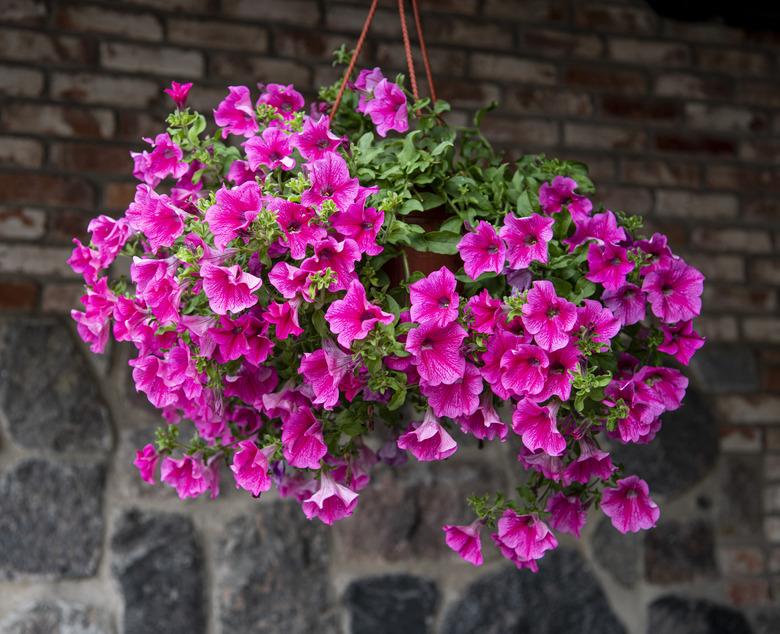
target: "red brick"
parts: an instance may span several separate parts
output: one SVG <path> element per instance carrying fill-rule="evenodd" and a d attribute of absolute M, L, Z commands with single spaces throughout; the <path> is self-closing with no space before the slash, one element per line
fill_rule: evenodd
<path fill-rule="evenodd" d="M 46 214 L 43 210 L 25 207 L 4 207 L 0 209 L 0 238 L 17 240 L 19 239 L 28 240 L 33 240 L 41 237 L 45 234 L 46 218 Z"/>
<path fill-rule="evenodd" d="M 324 3 L 326 11 L 325 20 L 326 30 L 351 34 L 352 40 L 346 45 L 352 47 L 365 22 L 367 11 L 367 7 L 359 7 L 339 5 L 332 2 Z M 400 24 L 397 10 L 379 8 L 371 25 L 371 35 L 394 39 L 397 42 L 401 36 Z M 428 43 L 428 24 L 431 20 L 426 23 L 426 43 Z M 289 20 L 297 26 L 308 26 L 299 23 L 295 20 Z M 392 2 L 389 6 L 396 6 Z M 253 0 L 244 0 L 250 3 Z M 383 6 L 388 6 L 383 3 L 379 3 Z"/>
<path fill-rule="evenodd" d="M 163 117 L 154 115 L 144 111 L 120 111 L 116 113 L 117 117 L 117 129 L 116 134 L 112 137 L 116 140 L 125 140 L 140 144 L 143 137 L 148 137 L 152 138 L 165 130 L 166 125 Z"/>
<path fill-rule="evenodd" d="M 132 162 L 129 148 L 122 146 L 114 146 L 83 143 L 58 143 L 52 145 L 50 152 L 50 160 L 51 164 L 65 171 L 123 175 L 132 172 Z"/>
<path fill-rule="evenodd" d="M 606 115 L 619 118 L 641 120 L 653 123 L 673 123 L 681 120 L 683 111 L 682 105 L 674 101 L 660 100 L 652 100 L 645 97 L 636 97 L 612 95 L 606 95 L 601 98 L 602 110 Z"/>
<path fill-rule="evenodd" d="M 255 0 L 222 0 L 222 10 L 225 15 L 244 18 L 260 23 L 271 22 L 291 23 L 300 26 L 314 26 L 320 21 L 319 4 L 316 0 L 284 0 L 284 2 L 265 2 L 261 5 Z M 365 20 L 366 8 L 360 8 L 355 11 L 362 13 Z"/>
<path fill-rule="evenodd" d="M 267 29 L 254 25 L 242 25 L 215 21 L 211 19 L 202 20 L 184 19 L 170 19 L 167 23 L 167 40 L 172 43 L 205 48 L 236 49 L 251 52 L 267 52 L 269 39 Z"/>
<path fill-rule="evenodd" d="M 433 48 L 428 51 L 434 82 L 438 84 L 437 79 L 442 74 L 459 76 L 463 74 L 466 66 L 466 53 L 460 50 Z M 406 73 L 407 68 L 403 44 L 380 43 L 377 48 L 376 64 L 389 74 L 394 70 Z M 418 82 L 428 88 L 422 69 L 418 67 L 419 76 Z M 338 47 L 331 44 L 327 48 L 327 55 L 330 56 L 331 51 Z M 277 50 L 279 45 L 279 40 L 277 36 Z"/>
<path fill-rule="evenodd" d="M 719 554 L 720 568 L 725 575 L 759 575 L 763 573 L 765 569 L 765 558 L 761 549 L 754 546 L 725 546 L 719 549 Z"/>
<path fill-rule="evenodd" d="M 83 308 L 80 301 L 80 297 L 84 294 L 84 288 L 82 284 L 78 283 L 64 283 L 60 284 L 51 283 L 44 285 L 41 301 L 41 310 L 46 313 L 63 314 L 69 315 L 71 309 Z"/>
<path fill-rule="evenodd" d="M 100 75 L 87 73 L 69 74 L 58 74 L 53 75 L 51 86 L 51 93 L 54 98 L 93 104 L 107 104 L 123 106 L 135 106 L 142 107 L 151 105 L 159 96 L 161 91 L 156 82 L 128 77 L 122 78 L 106 75 Z"/>
<path fill-rule="evenodd" d="M 706 77 L 681 73 L 660 74 L 656 79 L 654 89 L 655 94 L 662 96 L 680 97 L 698 99 L 716 98 L 721 100 L 730 97 L 733 93 L 733 82 L 710 77 Z"/>
<path fill-rule="evenodd" d="M 480 42 L 480 48 L 499 49 L 511 49 L 514 44 L 513 28 L 502 23 L 487 22 L 475 20 L 470 18 L 457 18 L 449 16 L 438 16 L 425 22 L 425 33 L 426 43 L 433 43 L 450 44 L 462 47 L 467 42 Z M 399 22 L 396 15 L 395 22 Z"/>
<path fill-rule="evenodd" d="M 228 91 L 226 86 L 211 88 L 196 84 L 193 87 L 189 95 L 188 104 L 191 108 L 208 115 L 227 95 Z"/>
<path fill-rule="evenodd" d="M 57 210 L 51 214 L 48 236 L 49 241 L 65 244 L 70 244 L 74 237 L 79 239 L 85 243 L 89 240 L 89 235 L 87 231 L 87 227 L 94 214 L 82 212 L 74 210 Z"/>
<path fill-rule="evenodd" d="M 0 166 L 8 166 L 27 167 L 31 168 L 38 167 L 42 164 L 43 156 L 43 145 L 36 140 L 11 137 L 0 137 Z"/>
<path fill-rule="evenodd" d="M 328 35 L 327 33 L 292 30 L 280 28 L 274 31 L 274 53 L 292 58 L 330 62 L 333 58 L 333 51 L 337 49 L 343 44 L 352 45 L 341 35 Z M 364 59 L 368 60 L 370 50 L 366 50 Z M 388 55 L 389 60 L 394 60 L 394 55 Z M 383 44 L 379 47 L 391 46 Z"/>
<path fill-rule="evenodd" d="M 476 53 L 471 56 L 471 74 L 477 78 L 486 79 L 494 79 L 509 82 L 521 82 L 525 84 L 539 84 L 550 85 L 556 83 L 556 67 L 552 64 L 520 58 L 516 56 L 498 55 Z"/>
<path fill-rule="evenodd" d="M 736 99 L 740 102 L 766 108 L 767 107 L 775 108 L 780 107 L 780 86 L 777 81 L 769 81 L 745 80 L 740 83 L 736 95 Z"/>
<path fill-rule="evenodd" d="M 687 222 L 683 222 L 676 219 L 662 219 L 655 217 L 646 217 L 644 225 L 643 232 L 648 235 L 657 232 L 661 233 L 667 236 L 671 247 L 675 250 L 686 247 L 689 243 L 689 227 Z"/>
<path fill-rule="evenodd" d="M 224 78 L 232 78 L 251 85 L 257 82 L 275 82 L 292 83 L 298 85 L 309 85 L 310 72 L 307 67 L 296 62 L 265 57 L 249 56 L 237 53 L 216 53 L 211 56 L 210 71 L 213 75 Z"/>
<path fill-rule="evenodd" d="M 683 191 L 659 190 L 656 197 L 656 213 L 663 217 L 706 219 L 723 219 L 736 217 L 738 211 L 738 202 L 736 196 L 728 194 L 706 194 Z"/>
<path fill-rule="evenodd" d="M 724 228 L 704 227 L 696 227 L 693 232 L 693 244 L 707 250 L 743 253 L 767 253 L 772 251 L 771 239 L 768 232 L 757 229 Z"/>
<path fill-rule="evenodd" d="M 637 214 L 647 214 L 652 210 L 653 202 L 652 195 L 648 189 L 643 188 L 609 185 L 601 185 L 598 191 L 600 201 L 609 209 L 618 210 L 624 210 L 630 213 Z"/>
<path fill-rule="evenodd" d="M 38 96 L 42 93 L 43 87 L 43 73 L 37 70 L 5 65 L 0 65 L 0 96 L 14 96 L 33 97 Z"/>
<path fill-rule="evenodd" d="M 647 80 L 642 72 L 633 70 L 617 69 L 613 67 L 596 67 L 592 65 L 575 65 L 568 66 L 564 74 L 564 80 L 567 85 L 579 87 L 590 90 L 605 91 L 622 94 L 643 95 L 647 93 Z"/>
<path fill-rule="evenodd" d="M 718 73 L 731 73 L 739 76 L 761 74 L 766 73 L 771 67 L 766 53 L 720 48 L 701 48 L 696 52 L 697 65 L 706 70 Z"/>
<path fill-rule="evenodd" d="M 3 193 L 4 202 L 10 203 L 55 205 L 56 206 L 77 206 L 85 208 L 91 207 L 93 199 L 91 187 L 83 180 L 72 177 L 63 177 L 41 174 L 2 172 L 0 176 L 0 189 Z"/>
<path fill-rule="evenodd" d="M 38 290 L 38 285 L 32 282 L 21 282 L 0 280 L 0 310 L 33 310 L 37 304 Z"/>
<path fill-rule="evenodd" d="M 691 187 L 697 187 L 701 180 L 700 174 L 701 170 L 699 166 L 691 163 L 676 162 L 648 159 L 626 159 L 622 164 L 622 170 L 624 179 L 629 182 L 640 184 Z"/>
<path fill-rule="evenodd" d="M 563 115 L 586 116 L 592 114 L 593 106 L 591 97 L 587 93 L 554 88 L 544 88 L 518 85 L 505 87 L 501 108 L 501 112 L 533 113 L 551 115 Z"/>
<path fill-rule="evenodd" d="M 91 33 L 101 33 L 142 40 L 161 40 L 163 35 L 161 24 L 153 14 L 120 11 L 94 6 L 86 6 L 80 4 L 76 6 L 58 7 L 55 12 L 54 22 L 60 29 L 79 31 Z"/>
<path fill-rule="evenodd" d="M 41 276 L 76 277 L 65 260 L 70 257 L 72 251 L 71 247 L 51 247 L 27 245 L 16 245 L 0 244 L 0 273 L 19 274 L 34 276 Z"/>
<path fill-rule="evenodd" d="M 604 48 L 601 39 L 597 35 L 576 33 L 547 29 L 531 28 L 523 33 L 522 38 L 526 49 L 539 55 L 555 57 L 576 58 L 597 58 L 601 56 Z"/>
<path fill-rule="evenodd" d="M 90 63 L 94 58 L 93 50 L 89 43 L 79 38 L 66 36 L 55 37 L 39 32 L 0 28 L 0 59 L 33 62 L 46 62 L 61 65 Z"/>
<path fill-rule="evenodd" d="M 707 166 L 705 181 L 708 187 L 716 189 L 740 189 L 745 191 L 754 190 L 758 192 L 780 192 L 780 168 L 762 168 L 758 166 L 732 164 Z M 764 202 L 768 203 L 765 210 L 756 209 L 750 214 L 759 217 L 770 218 L 780 211 L 780 200 L 773 198 L 768 200 L 762 199 L 758 201 L 759 206 Z"/>
<path fill-rule="evenodd" d="M 745 260 L 741 256 L 733 255 L 707 255 L 699 253 L 681 253 L 687 262 L 701 271 L 705 276 L 708 282 L 714 281 L 731 282 L 743 282 L 745 279 Z"/>
<path fill-rule="evenodd" d="M 777 305 L 777 298 L 773 290 L 749 288 L 743 286 L 738 287 L 717 286 L 710 283 L 705 285 L 702 297 L 705 312 L 746 313 L 773 313 Z"/>
<path fill-rule="evenodd" d="M 710 316 L 706 315 L 698 318 L 696 322 L 697 331 L 705 337 L 708 341 L 717 342 L 733 342 L 739 340 L 739 333 L 736 319 L 732 316 Z"/>
<path fill-rule="evenodd" d="M 572 151 L 566 150 L 559 153 L 562 159 L 577 161 L 586 164 L 590 178 L 596 182 L 605 182 L 615 180 L 616 174 L 616 163 L 615 159 L 608 155 L 600 154 L 593 154 L 589 153 L 585 150 L 579 151 Z"/>
<path fill-rule="evenodd" d="M 466 108 L 479 108 L 499 98 L 499 91 L 496 85 L 491 83 L 460 80 L 446 80 L 437 80 L 436 85 L 438 95 L 449 102 L 455 107 Z"/>
<path fill-rule="evenodd" d="M 504 0 L 486 0 L 483 10 L 487 16 L 521 20 L 523 24 L 542 22 L 550 22 L 557 23 L 566 20 L 569 12 L 567 0 L 524 0 L 521 9 L 517 4 Z"/>
<path fill-rule="evenodd" d="M 109 210 L 124 211 L 133 200 L 136 192 L 136 183 L 126 182 L 112 182 L 103 186 L 101 205 Z"/>
<path fill-rule="evenodd" d="M 645 131 L 629 128 L 624 128 L 586 124 L 566 123 L 564 127 L 564 142 L 567 146 L 621 150 L 641 150 L 646 146 L 647 138 Z"/>
<path fill-rule="evenodd" d="M 45 21 L 47 14 L 47 8 L 44 0 L 5 0 L 2 4 L 2 17 L 3 21 L 24 24 L 41 24 Z"/>
<path fill-rule="evenodd" d="M 769 120 L 765 114 L 756 112 L 749 109 L 731 106 L 723 106 L 700 103 L 686 103 L 685 107 L 686 119 L 691 128 L 706 129 L 721 131 L 748 132 L 761 132 L 767 130 L 769 126 Z"/>
<path fill-rule="evenodd" d="M 743 159 L 764 162 L 780 163 L 780 140 L 776 139 L 766 138 L 762 139 L 742 142 L 739 149 L 739 156 Z"/>
<path fill-rule="evenodd" d="M 524 148 L 532 148 L 549 147 L 557 145 L 559 139 L 558 134 L 558 127 L 556 123 L 547 121 L 516 118 L 508 118 L 493 116 L 487 116 L 483 122 L 482 131 L 492 141 L 499 144 L 505 144 L 518 145 Z"/>
<path fill-rule="evenodd" d="M 186 50 L 167 47 L 154 47 L 131 44 L 111 43 L 103 42 L 100 46 L 100 53 L 101 65 L 105 68 L 122 71 L 152 73 L 168 77 L 189 78 L 202 76 L 204 71 L 204 60 L 201 53 L 193 50 Z"/>
<path fill-rule="evenodd" d="M 754 280 L 758 282 L 764 282 L 769 284 L 780 285 L 780 258 L 771 259 L 767 258 L 761 259 L 754 259 L 751 264 L 751 275 Z"/>
<path fill-rule="evenodd" d="M 698 154 L 718 156 L 734 156 L 737 152 L 737 147 L 734 141 L 722 137 L 699 134 L 689 134 L 683 135 L 670 132 L 658 132 L 655 136 L 655 146 L 659 151 L 692 154 Z"/>
<path fill-rule="evenodd" d="M 687 45 L 675 42 L 655 41 L 621 38 L 609 38 L 608 43 L 608 54 L 612 59 L 633 64 L 651 64 L 655 66 L 683 66 L 688 64 L 690 60 L 690 51 Z"/>
<path fill-rule="evenodd" d="M 15 102 L 3 108 L 0 118 L 0 126 L 6 131 L 27 133 L 59 137 L 100 138 L 107 139 L 112 137 L 115 131 L 114 114 L 108 109 L 90 109 L 77 107 Z"/>
<path fill-rule="evenodd" d="M 575 3 L 575 23 L 579 26 L 598 31 L 612 31 L 647 34 L 656 33 L 658 26 L 658 18 L 650 9 L 637 6 L 603 4 L 595 2 Z"/>
<path fill-rule="evenodd" d="M 727 421 L 734 423 L 780 423 L 780 396 L 769 394 L 752 394 L 746 395 L 721 396 L 716 398 L 717 409 L 723 415 Z M 780 318 L 777 323 L 780 327 Z"/>
<path fill-rule="evenodd" d="M 752 317 L 743 319 L 742 324 L 743 333 L 747 339 L 754 341 L 763 341 L 775 343 L 780 343 L 780 318 L 760 317 Z M 780 402 L 777 402 L 778 410 L 780 412 Z"/>

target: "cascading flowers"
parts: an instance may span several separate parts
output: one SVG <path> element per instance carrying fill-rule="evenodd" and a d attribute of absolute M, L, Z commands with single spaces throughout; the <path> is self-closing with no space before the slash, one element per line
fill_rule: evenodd
<path fill-rule="evenodd" d="M 185 107 L 190 84 L 175 84 L 167 91 L 176 103 L 166 131 L 149 140 L 150 150 L 132 154 L 138 184 L 134 200 L 119 220 L 102 215 L 89 223 L 90 244 L 77 243 L 69 263 L 85 279 L 84 311 L 72 311 L 80 334 L 95 353 L 103 352 L 109 336 L 134 344 L 138 354 L 130 362 L 135 385 L 166 418 L 154 442 L 138 450 L 135 464 L 147 483 L 159 479 L 184 497 L 218 496 L 220 470 L 229 469 L 236 486 L 257 497 L 270 489 L 299 501 L 306 516 L 330 524 L 354 513 L 376 463 L 449 460 L 463 443 L 520 440 L 517 496 L 500 493 L 469 498 L 477 519 L 467 526 L 444 525 L 446 543 L 472 565 L 482 564 L 481 533 L 486 529 L 500 552 L 520 568 L 537 569 L 537 560 L 557 545 L 555 532 L 580 534 L 589 507 L 599 506 L 621 533 L 652 527 L 660 515 L 644 481 L 615 468 L 604 442 L 648 443 L 659 430 L 661 413 L 679 408 L 688 381 L 672 363 L 686 364 L 703 341 L 690 322 L 699 313 L 703 276 L 671 251 L 664 236 L 636 237 L 641 220 L 592 205 L 592 187 L 582 165 L 528 156 L 510 166 L 498 158 L 476 128 L 454 129 L 443 123 L 446 103 L 409 102 L 400 77 L 391 81 L 377 68 L 359 72 L 334 120 L 325 113 L 336 87 L 326 87 L 308 112 L 293 85 L 265 84 L 256 100 L 247 86 L 233 86 L 214 112 L 215 127 L 208 134 L 206 117 Z M 461 257 L 426 274 L 412 270 L 414 250 Z M 436 208 L 446 214 L 439 230 L 427 231 L 412 220 Z M 131 258 L 129 279 L 108 273 L 118 255 Z M 395 261 L 403 264 L 403 280 L 393 283 L 386 268 Z M 178 433 L 189 420 L 195 433 Z"/>

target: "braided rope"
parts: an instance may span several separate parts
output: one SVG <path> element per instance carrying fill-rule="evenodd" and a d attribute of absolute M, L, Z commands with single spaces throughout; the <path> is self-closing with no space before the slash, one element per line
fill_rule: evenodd
<path fill-rule="evenodd" d="M 405 4 L 404 0 L 398 0 L 398 6 L 403 40 L 407 64 L 410 76 L 410 80 L 412 91 L 415 101 L 419 101 L 419 96 L 413 60 L 409 35 L 406 22 L 405 11 Z"/>
<path fill-rule="evenodd" d="M 436 95 L 427 49 L 424 38 L 417 0 L 411 0 L 416 29 L 424 67 L 429 88 L 429 92 L 432 104 L 436 104 Z"/>

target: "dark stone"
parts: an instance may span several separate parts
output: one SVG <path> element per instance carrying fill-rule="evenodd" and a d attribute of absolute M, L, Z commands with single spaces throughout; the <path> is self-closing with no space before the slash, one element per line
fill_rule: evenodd
<path fill-rule="evenodd" d="M 694 355 L 690 368 L 696 377 L 700 388 L 707 392 L 737 392 L 758 390 L 760 381 L 754 351 L 745 345 L 716 344 L 708 343 Z"/>
<path fill-rule="evenodd" d="M 238 518 L 227 525 L 223 539 L 219 543 L 217 559 L 217 586 L 220 590 L 219 611 L 222 630 L 234 634 L 310 634 L 334 634 L 338 632 L 337 617 L 328 582 L 329 549 L 328 545 L 329 529 L 317 521 L 308 521 L 297 504 L 279 501 L 259 504 L 256 514 Z"/>
<path fill-rule="evenodd" d="M 626 630 L 611 610 L 605 594 L 587 563 L 576 550 L 560 548 L 547 554 L 539 563 L 539 574 L 508 568 L 483 577 L 469 586 L 462 597 L 447 612 L 440 634 L 559 634 L 563 632 L 575 632 L 579 634 L 625 634 Z"/>
<path fill-rule="evenodd" d="M 111 541 L 112 557 L 112 570 L 119 582 L 124 600 L 124 634 L 198 634 L 206 631 L 203 560 L 201 549 L 191 519 L 182 515 L 152 513 L 130 510 L 120 517 Z"/>
<path fill-rule="evenodd" d="M 399 574 L 355 580 L 347 590 L 346 598 L 351 614 L 351 634 L 427 634 L 430 630 L 438 601 L 438 591 L 435 582 L 409 575 Z"/>
<path fill-rule="evenodd" d="M 50 575 L 67 578 L 87 577 L 95 574 L 101 554 L 102 535 L 104 526 L 102 506 L 104 479 L 104 467 L 95 465 L 74 465 L 32 458 L 17 465 L 0 479 L 0 573 L 12 578 L 15 573 Z"/>
<path fill-rule="evenodd" d="M 73 451 L 92 452 L 109 450 L 111 443 L 111 432 L 108 410 L 99 393 L 96 381 L 86 360 L 74 341 L 72 334 L 62 321 L 53 319 L 42 320 L 26 318 L 0 321 L 0 409 L 5 413 L 12 439 L 22 447 L 68 452 Z"/>
<path fill-rule="evenodd" d="M 761 482 L 763 477 L 761 461 L 750 455 L 724 455 L 720 468 L 720 494 L 718 498 L 718 530 L 721 535 L 729 537 L 753 537 L 762 532 L 763 514 L 762 508 L 761 489 L 757 484 Z"/>
<path fill-rule="evenodd" d="M 355 515 L 334 525 L 334 531 L 344 550 L 354 556 L 373 557 L 379 555 L 390 561 L 423 557 L 433 559 L 451 556 L 451 551 L 444 545 L 442 524 L 458 524 L 470 522 L 473 518 L 466 501 L 469 495 L 491 493 L 504 488 L 503 475 L 494 461 L 472 459 L 456 455 L 450 460 L 437 463 L 419 463 L 411 461 L 396 470 L 389 467 L 378 467 L 372 479 L 370 495 L 361 496 Z"/>
<path fill-rule="evenodd" d="M 719 444 L 717 424 L 704 397 L 696 389 L 688 389 L 682 408 L 664 415 L 662 428 L 651 443 L 645 445 L 629 444 L 623 445 L 615 443 L 612 454 L 615 461 L 624 465 L 627 473 L 636 474 L 647 481 L 653 493 L 671 496 L 678 496 L 686 491 L 710 472 L 716 463 L 719 451 Z"/>
<path fill-rule="evenodd" d="M 700 520 L 684 523 L 672 520 L 667 522 L 661 522 L 655 529 L 645 532 L 645 576 L 650 583 L 665 584 L 680 582 L 690 582 L 697 578 L 717 576 L 717 566 L 715 558 L 715 541 L 712 527 L 706 521 Z"/>
<path fill-rule="evenodd" d="M 656 600 L 649 606 L 647 634 L 752 634 L 752 630 L 742 613 L 733 609 L 703 600 L 690 599 L 672 596 L 667 596 Z"/>
<path fill-rule="evenodd" d="M 111 616 L 101 609 L 93 606 L 66 603 L 62 601 L 47 600 L 25 607 L 11 615 L 0 623 L 0 634 L 114 634 L 115 630 Z"/>
<path fill-rule="evenodd" d="M 777 634 L 780 630 L 780 607 L 761 609 L 753 615 L 753 627 L 755 634 Z"/>
<path fill-rule="evenodd" d="M 592 537 L 592 551 L 597 562 L 611 574 L 614 579 L 624 586 L 631 587 L 638 581 L 640 572 L 639 568 L 641 548 L 641 537 L 637 534 L 622 534 L 616 530 L 610 521 L 606 518 L 600 520 Z"/>

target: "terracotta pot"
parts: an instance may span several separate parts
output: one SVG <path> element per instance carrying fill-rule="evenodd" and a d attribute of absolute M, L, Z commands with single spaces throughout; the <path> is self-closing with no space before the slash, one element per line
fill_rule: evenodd
<path fill-rule="evenodd" d="M 410 274 L 418 270 L 426 275 L 445 266 L 454 272 L 461 267 L 462 263 L 459 256 L 417 251 L 407 246 L 404 250 L 406 255 Z M 439 230 L 443 222 L 452 216 L 442 206 L 419 213 L 412 213 L 402 217 L 403 221 L 423 227 L 426 232 Z M 404 278 L 403 258 L 399 256 L 387 262 L 383 268 L 390 278 L 391 286 L 397 286 Z"/>

